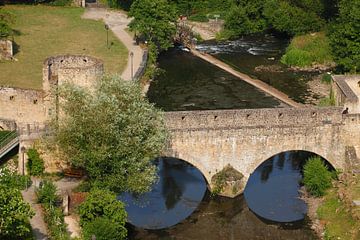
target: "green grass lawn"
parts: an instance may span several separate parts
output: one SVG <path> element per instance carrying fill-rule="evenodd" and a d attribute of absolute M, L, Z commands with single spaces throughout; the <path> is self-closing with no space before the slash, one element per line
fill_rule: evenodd
<path fill-rule="evenodd" d="M 14 57 L 19 61 L 4 62 L 0 62 L 0 86 L 8 86 L 32 89 L 42 89 L 42 65 L 45 59 L 50 56 L 68 54 L 83 54 L 93 56 L 103 60 L 105 67 L 105 71 L 112 74 L 117 73 L 121 73 L 126 66 L 128 53 L 126 48 L 115 36 L 110 30 L 109 33 L 109 42 L 112 44 L 109 50 L 106 45 L 106 31 L 104 27 L 104 23 L 100 21 L 81 19 L 84 10 L 80 8 L 64 7 L 36 6 L 9 5 L 4 8 L 16 14 L 16 22 L 13 26 L 15 30 L 19 31 L 20 35 L 14 37 L 16 43 L 19 47 Z"/>

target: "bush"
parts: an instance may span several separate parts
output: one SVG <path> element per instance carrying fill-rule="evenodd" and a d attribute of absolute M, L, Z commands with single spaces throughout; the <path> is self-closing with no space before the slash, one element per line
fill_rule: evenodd
<path fill-rule="evenodd" d="M 57 191 L 56 186 L 50 181 L 45 180 L 38 190 L 36 191 L 37 199 L 38 203 L 42 203 L 46 205 L 55 205 L 58 199 L 58 195 L 57 197 L 56 192 Z"/>
<path fill-rule="evenodd" d="M 110 219 L 102 217 L 99 217 L 92 221 L 85 224 L 83 228 L 83 238 L 86 239 L 91 239 L 92 235 L 96 236 L 96 240 L 110 240 L 108 239 L 115 240 L 119 240 L 124 239 L 118 234 L 118 230 L 117 228 Z"/>
<path fill-rule="evenodd" d="M 329 43 L 328 39 L 323 32 L 316 33 L 298 36 L 293 38 L 289 46 L 286 50 L 285 55 L 281 59 L 281 63 L 291 66 L 297 66 L 302 67 L 311 66 L 314 64 L 327 64 L 332 65 L 333 60 Z"/>
<path fill-rule="evenodd" d="M 46 205 L 45 203 L 44 208 L 45 210 L 44 215 L 44 219 L 47 224 L 48 229 L 52 238 L 50 239 L 59 240 L 66 240 L 70 239 L 70 238 L 67 232 L 63 214 L 62 210 L 60 207 L 56 207 L 52 205 Z"/>
<path fill-rule="evenodd" d="M 327 73 L 323 74 L 322 77 L 321 82 L 328 84 L 330 84 L 332 80 L 331 74 Z"/>
<path fill-rule="evenodd" d="M 72 1 L 73 0 L 57 0 L 50 2 L 49 5 L 56 6 L 67 6 L 71 5 Z"/>
<path fill-rule="evenodd" d="M 32 176 L 38 176 L 42 175 L 45 169 L 43 160 L 40 156 L 36 149 L 32 149 L 32 148 L 27 151 L 28 159 L 27 165 L 26 165 L 28 173 Z"/>
<path fill-rule="evenodd" d="M 104 217 L 111 221 L 113 225 L 116 229 L 118 233 L 119 239 L 126 239 L 127 231 L 124 225 L 126 221 L 127 215 L 125 209 L 124 204 L 116 199 L 116 195 L 112 192 L 108 190 L 93 189 L 88 196 L 84 202 L 79 206 L 80 224 L 84 227 L 91 222 L 95 221 L 95 219 Z M 100 224 L 99 222 L 95 224 Z"/>
<path fill-rule="evenodd" d="M 0 168 L 0 185 L 4 185 L 8 187 L 9 188 L 15 188 L 21 190 L 23 190 L 28 187 L 31 186 L 32 180 L 31 182 L 30 176 L 26 175 L 19 175 L 15 172 L 12 172 L 6 168 Z"/>
<path fill-rule="evenodd" d="M 208 22 L 209 20 L 206 14 L 195 14 L 197 15 L 192 15 L 188 17 L 188 20 L 192 21 L 201 22 Z"/>
<path fill-rule="evenodd" d="M 313 195 L 318 197 L 319 196 L 323 196 L 326 190 L 332 186 L 331 182 L 332 180 L 332 174 L 324 163 L 320 157 L 312 157 L 310 158 L 309 158 L 304 166 L 304 177 L 303 182 L 307 190 Z"/>

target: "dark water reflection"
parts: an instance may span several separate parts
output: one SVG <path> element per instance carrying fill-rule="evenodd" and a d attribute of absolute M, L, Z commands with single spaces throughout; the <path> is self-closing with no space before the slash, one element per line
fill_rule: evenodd
<path fill-rule="evenodd" d="M 307 205 L 300 197 L 299 193 L 300 185 L 302 178 L 302 167 L 304 160 L 314 155 L 312 153 L 300 151 L 292 151 L 290 152 L 281 153 L 271 158 L 260 165 L 249 178 L 244 194 L 246 200 L 250 209 L 260 216 L 264 218 L 279 222 L 290 222 L 302 220 L 306 216 L 307 210 Z"/>
<path fill-rule="evenodd" d="M 178 223 L 187 217 L 195 210 L 202 200 L 206 190 L 207 184 L 203 176 L 200 171 L 188 164 L 180 160 L 173 158 L 160 158 L 155 162 L 158 167 L 158 174 L 159 178 L 158 182 L 154 184 L 151 191 L 141 195 L 136 196 L 126 193 L 119 196 L 119 199 L 123 201 L 127 204 L 126 209 L 128 213 L 128 218 L 129 222 L 138 227 L 149 229 L 159 229 L 169 227 Z"/>
<path fill-rule="evenodd" d="M 159 60 L 159 67 L 165 71 L 152 82 L 147 95 L 150 101 L 154 103 L 159 107 L 166 111 L 192 110 L 229 109 L 266 108 L 275 107 L 284 107 L 285 105 L 273 97 L 268 95 L 245 82 L 222 70 L 194 56 L 190 53 L 174 48 L 160 55 Z"/>
<path fill-rule="evenodd" d="M 299 181 L 301 177 L 301 172 L 303 160 L 307 159 L 311 154 L 304 152 L 291 152 L 280 154 L 265 162 L 257 168 L 248 183 L 245 194 L 235 198 L 211 197 L 206 188 L 205 180 L 197 169 L 186 163 L 172 158 L 165 158 L 158 161 L 160 179 L 152 191 L 139 198 L 135 198 L 126 194 L 120 197 L 128 203 L 127 209 L 129 216 L 129 221 L 136 226 L 129 226 L 129 239 L 204 239 L 208 240 L 229 239 L 317 239 L 308 225 L 306 217 L 306 206 L 298 197 Z M 297 222 L 280 224 L 264 218 L 280 221 L 288 220 Z M 145 228 L 154 230 L 145 230 Z"/>

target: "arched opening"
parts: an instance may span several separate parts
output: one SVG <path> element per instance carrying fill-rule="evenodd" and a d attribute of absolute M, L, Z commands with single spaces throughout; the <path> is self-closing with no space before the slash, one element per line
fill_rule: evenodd
<path fill-rule="evenodd" d="M 154 163 L 157 167 L 158 171 L 158 181 L 152 187 L 151 191 L 140 195 L 135 195 L 128 193 L 123 193 L 117 198 L 126 203 L 126 210 L 128 213 L 128 221 L 136 227 L 147 229 L 163 229 L 174 225 L 182 221 L 194 212 L 203 199 L 207 189 L 207 183 L 205 178 L 201 172 L 197 168 L 185 161 L 180 159 L 168 157 L 162 157 L 155 160 Z"/>
<path fill-rule="evenodd" d="M 329 169 L 333 170 L 334 169 L 329 162 L 328 162 L 318 154 L 306 151 L 286 151 L 275 155 L 261 163 L 250 176 L 244 191 L 244 197 L 250 209 L 257 215 L 268 220 L 278 222 L 291 222 L 302 221 L 305 217 L 307 213 L 307 206 L 305 202 L 301 197 L 300 190 L 302 186 L 303 171 L 303 167 L 307 159 L 311 157 L 318 156 L 325 162 Z"/>

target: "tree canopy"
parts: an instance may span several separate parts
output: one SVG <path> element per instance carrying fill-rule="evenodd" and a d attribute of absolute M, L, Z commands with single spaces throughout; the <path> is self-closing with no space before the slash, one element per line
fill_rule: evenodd
<path fill-rule="evenodd" d="M 355 72 L 359 71 L 360 67 L 360 0 L 341 0 L 339 8 L 339 16 L 334 23 L 330 25 L 329 32 L 330 43 L 336 61 L 338 65 L 342 71 L 350 71 Z"/>
<path fill-rule="evenodd" d="M 137 83 L 124 81 L 116 77 L 105 77 L 99 80 L 93 90 L 83 88 L 68 84 L 62 85 L 59 93 L 62 113 L 57 126 L 55 123 L 55 143 L 59 148 L 64 158 L 68 160 L 73 166 L 83 168 L 87 172 L 91 182 L 100 187 L 105 187 L 116 192 L 126 191 L 139 192 L 147 191 L 152 183 L 156 180 L 156 170 L 151 161 L 159 155 L 166 142 L 166 133 L 162 113 L 158 110 L 143 97 L 140 87 Z"/>
<path fill-rule="evenodd" d="M 135 0 L 132 4 L 130 9 L 129 16 L 133 17 L 133 19 L 129 25 L 130 29 L 143 36 L 145 40 L 155 43 L 161 50 L 165 50 L 172 46 L 172 39 L 175 34 L 176 30 L 176 23 L 177 17 L 176 12 L 174 6 L 170 4 L 165 0 Z"/>

